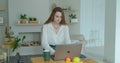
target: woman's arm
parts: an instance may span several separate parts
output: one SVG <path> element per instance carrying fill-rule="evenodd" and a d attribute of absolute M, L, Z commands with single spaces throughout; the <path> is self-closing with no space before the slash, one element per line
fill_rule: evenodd
<path fill-rule="evenodd" d="M 50 50 L 51 55 L 53 55 L 55 51 L 55 50 L 50 47 L 48 43 L 48 37 L 47 33 L 48 35 L 47 28 L 44 24 L 42 31 L 42 35 L 41 42 L 43 48 L 49 50 Z"/>
<path fill-rule="evenodd" d="M 69 33 L 69 29 L 67 25 L 66 27 L 65 31 L 66 29 L 65 34 L 65 40 L 66 44 L 71 44 L 70 36 Z"/>

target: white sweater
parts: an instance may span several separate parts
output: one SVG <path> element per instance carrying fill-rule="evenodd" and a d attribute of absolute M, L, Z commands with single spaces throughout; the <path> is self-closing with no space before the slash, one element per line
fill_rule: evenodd
<path fill-rule="evenodd" d="M 42 42 L 41 43 L 43 48 L 49 50 L 50 50 L 51 55 L 53 55 L 55 52 L 55 50 L 48 45 L 54 45 L 67 44 L 71 44 L 71 42 L 69 34 L 69 29 L 67 25 L 61 25 L 58 32 L 56 33 L 52 24 L 53 23 L 50 23 L 48 24 L 43 25 L 42 34 L 42 40 L 41 38 Z"/>

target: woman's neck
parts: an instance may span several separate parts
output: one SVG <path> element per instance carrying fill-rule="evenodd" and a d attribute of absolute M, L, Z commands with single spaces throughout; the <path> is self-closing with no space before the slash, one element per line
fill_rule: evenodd
<path fill-rule="evenodd" d="M 60 24 L 53 22 L 52 24 L 56 32 L 57 33 L 60 27 Z"/>
<path fill-rule="evenodd" d="M 52 22 L 53 26 L 60 26 L 60 24 L 58 23 Z"/>

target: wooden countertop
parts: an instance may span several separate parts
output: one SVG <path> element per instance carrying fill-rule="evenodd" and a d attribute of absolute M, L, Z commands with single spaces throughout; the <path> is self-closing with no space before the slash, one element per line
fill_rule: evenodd
<path fill-rule="evenodd" d="M 32 57 L 31 60 L 32 63 L 65 63 L 64 60 L 58 61 L 53 61 L 51 58 L 50 61 L 44 61 L 44 58 L 42 57 Z M 86 59 L 81 59 L 83 63 L 98 63 L 98 62 L 89 58 L 84 58 Z"/>

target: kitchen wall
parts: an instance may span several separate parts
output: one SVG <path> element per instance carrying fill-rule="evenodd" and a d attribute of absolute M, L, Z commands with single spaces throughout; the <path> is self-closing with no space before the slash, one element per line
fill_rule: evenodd
<path fill-rule="evenodd" d="M 120 0 L 116 0 L 116 37 L 115 42 L 116 40 L 115 45 L 115 63 L 120 63 L 119 57 L 120 59 L 120 53 L 119 55 L 120 52 L 120 48 L 119 50 L 120 46 L 120 27 L 119 29 L 120 25 L 120 17 L 119 19 L 120 13 Z M 113 45 L 113 47 L 114 47 L 114 46 Z"/>
<path fill-rule="evenodd" d="M 91 42 L 95 44 L 93 45 L 97 44 L 95 42 L 99 43 L 96 45 L 102 45 L 103 47 L 104 43 L 104 29 L 105 15 L 105 0 L 81 0 L 80 3 L 81 1 L 80 6 L 80 34 L 83 34 L 88 42 Z"/>
<path fill-rule="evenodd" d="M 6 10 L 7 8 L 7 0 L 0 0 L 0 10 Z"/>
<path fill-rule="evenodd" d="M 49 14 L 49 0 L 42 1 L 40 0 L 28 0 L 30 1 L 26 0 L 19 0 L 17 1 L 12 0 L 8 1 L 9 6 L 8 4 L 9 8 L 8 6 L 9 10 L 9 21 L 11 22 L 8 24 L 14 26 L 15 23 L 21 19 L 19 18 L 20 14 L 24 14 L 23 13 L 27 14 L 28 17 L 36 17 L 38 20 L 38 22 L 39 20 L 42 25 L 47 18 L 48 18 Z"/>
<path fill-rule="evenodd" d="M 106 6 L 105 11 L 105 45 L 104 54 L 105 54 L 104 58 L 105 56 L 104 60 L 108 63 L 120 63 L 119 57 L 120 59 L 120 53 L 119 55 L 120 51 L 120 48 L 119 50 L 120 46 L 120 27 L 119 29 L 120 25 L 120 17 L 119 19 L 120 15 L 120 0 L 106 0 L 105 3 L 106 1 L 105 5 L 106 3 L 105 8 Z"/>
<path fill-rule="evenodd" d="M 7 7 L 8 3 L 7 5 L 8 1 L 6 0 L 0 0 L 0 17 L 3 17 L 3 24 L 0 24 L 0 45 L 3 43 L 4 39 L 3 40 L 4 36 L 4 30 L 5 26 L 9 25 L 8 24 L 8 8 L 7 10 L 8 6 Z"/>
<path fill-rule="evenodd" d="M 106 0 L 105 3 L 106 1 L 105 5 L 106 3 L 105 8 L 106 6 L 105 11 L 105 39 L 104 54 L 104 60 L 108 63 L 115 63 L 115 52 L 119 50 L 116 48 L 119 48 L 118 44 L 119 44 L 120 41 L 119 41 L 118 37 L 120 37 L 120 35 L 117 35 L 120 33 L 118 27 L 120 26 L 117 24 L 120 24 L 118 17 L 119 17 L 119 14 L 116 13 L 116 9 L 118 12 L 118 8 L 116 8 L 116 5 L 117 1 L 115 0 Z M 119 57 L 118 53 L 117 56 L 118 57 Z M 116 44 L 117 46 L 118 47 L 115 46 Z M 116 19 L 117 16 L 117 21 Z M 119 63 L 118 61 L 117 63 Z"/>
<path fill-rule="evenodd" d="M 3 41 L 4 35 L 4 26 L 1 26 L 0 24 L 0 46 L 2 44 L 4 40 Z"/>

